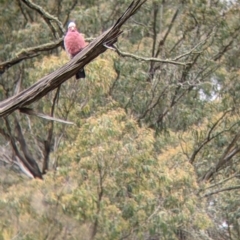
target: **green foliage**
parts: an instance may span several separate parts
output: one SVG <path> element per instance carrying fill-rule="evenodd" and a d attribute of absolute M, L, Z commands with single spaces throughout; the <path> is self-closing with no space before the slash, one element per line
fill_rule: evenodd
<path fill-rule="evenodd" d="M 13 185 L 0 203 L 8 209 L 16 209 L 12 219 L 18 218 L 23 222 L 27 222 L 30 216 L 34 218 L 42 228 L 53 221 L 54 232 L 58 229 L 66 229 L 67 225 L 74 226 L 75 220 L 82 226 L 96 227 L 96 239 L 111 239 L 120 238 L 125 236 L 142 238 L 146 235 L 164 236 L 168 239 L 176 239 L 176 232 L 179 225 L 187 229 L 195 228 L 204 229 L 209 225 L 205 222 L 209 220 L 205 213 L 194 214 L 198 205 L 196 197 L 188 197 L 197 189 L 197 185 L 192 166 L 184 160 L 183 156 L 179 152 L 179 148 L 174 149 L 170 148 L 159 156 L 154 153 L 154 132 L 146 128 L 139 128 L 136 121 L 128 117 L 123 110 L 111 104 L 110 110 L 102 109 L 92 117 L 86 119 L 78 130 L 74 143 L 68 143 L 59 153 L 60 165 L 56 174 L 49 173 L 43 181 L 28 182 L 25 190 Z M 24 234 L 42 238 L 48 231 L 36 231 L 35 227 Z M 20 235 L 24 233 L 24 225 L 20 225 Z M 9 232 L 11 228 L 4 227 L 4 231 L 13 236 Z M 172 165 L 177 163 L 179 167 L 173 169 Z M 58 214 L 53 216 L 52 212 L 57 210 Z M 79 234 L 81 229 L 74 234 Z M 61 220 L 57 218 L 61 216 Z"/>
<path fill-rule="evenodd" d="M 43 180 L 28 180 L 12 162 L 14 154 L 6 136 L 5 120 L 1 118 L 0 193 L 0 239 L 145 239 L 212 239 L 239 239 L 239 155 L 240 151 L 239 144 L 239 56 L 239 2 L 229 3 L 225 1 L 169 1 L 155 0 L 146 2 L 123 28 L 123 33 L 118 39 L 117 47 L 122 51 L 137 55 L 139 60 L 129 57 L 120 56 L 110 49 L 85 67 L 87 78 L 80 81 L 71 78 L 61 86 L 58 98 L 53 91 L 30 106 L 39 112 L 59 118 L 75 122 L 73 126 L 51 122 L 34 117 L 17 114 L 8 117 L 14 135 L 14 116 L 20 121 L 29 150 L 41 168 L 44 156 L 44 144 L 54 130 L 50 143 L 51 151 L 48 171 Z M 15 57 L 27 48 L 50 42 L 62 36 L 58 31 L 54 32 L 39 13 L 25 6 L 22 1 L 0 1 L 0 6 L 3 10 L 0 17 L 0 58 L 2 62 Z M 79 29 L 87 37 L 95 37 L 111 26 L 131 2 L 130 0 L 112 1 L 76 1 L 48 1 L 34 1 L 65 24 L 70 19 L 76 20 Z M 69 60 L 61 47 L 23 61 L 8 69 L 0 77 L 0 99 L 5 99 L 13 95 L 19 79 L 21 79 L 21 89 L 27 88 L 44 76 L 57 69 Z M 178 63 L 148 61 L 151 57 Z"/>

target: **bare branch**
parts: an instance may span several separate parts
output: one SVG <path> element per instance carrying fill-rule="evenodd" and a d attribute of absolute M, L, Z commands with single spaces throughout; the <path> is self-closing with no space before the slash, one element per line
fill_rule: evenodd
<path fill-rule="evenodd" d="M 119 55 L 123 57 L 128 57 L 132 58 L 136 60 L 150 62 L 158 62 L 170 64 L 177 65 L 185 66 L 192 63 L 189 62 L 180 62 L 172 60 L 166 59 L 165 60 L 163 59 L 151 57 L 150 58 L 138 56 L 138 55 L 133 54 L 121 51 L 120 49 L 115 46 L 114 47 L 115 49 L 118 54 Z"/>
<path fill-rule="evenodd" d="M 17 0 L 17 3 L 23 16 L 24 16 L 25 21 L 25 25 L 28 21 L 28 19 L 22 7 L 21 0 Z"/>
<path fill-rule="evenodd" d="M 229 111 L 224 112 L 222 116 L 215 122 L 208 132 L 207 136 L 204 141 L 200 144 L 201 145 L 196 148 L 198 149 L 195 149 L 190 158 L 189 162 L 190 162 L 192 165 L 194 161 L 196 157 L 196 156 L 204 146 L 208 143 L 213 139 L 217 137 L 224 132 L 225 132 L 225 130 L 218 133 L 214 135 L 212 135 L 213 130 L 215 129 L 217 125 L 221 122 L 226 115 L 226 114 L 230 112 L 232 110 L 227 110 Z"/>
<path fill-rule="evenodd" d="M 64 27 L 66 25 L 69 20 L 69 17 L 72 10 L 74 9 L 78 2 L 78 0 L 75 0 L 70 8 L 65 12 L 66 16 L 65 20 L 64 21 Z"/>
<path fill-rule="evenodd" d="M 240 132 L 238 133 L 237 133 L 230 143 L 226 148 L 222 155 L 216 164 L 215 167 L 211 168 L 202 176 L 200 180 L 203 181 L 207 181 L 212 178 L 214 174 L 224 167 L 236 154 L 240 152 L 240 148 L 236 146 L 235 148 L 234 146 L 237 142 L 240 137 Z"/>
<path fill-rule="evenodd" d="M 29 157 L 30 162 L 23 156 L 20 153 L 18 149 L 16 144 L 16 140 L 14 136 L 13 137 L 10 125 L 8 118 L 4 118 L 8 132 L 7 136 L 11 143 L 13 149 L 15 153 L 17 158 L 21 161 L 25 168 L 27 168 L 30 173 L 36 178 L 38 178 L 42 179 L 42 175 L 34 159 L 32 159 L 27 153 L 27 157 Z M 20 142 L 23 144 L 21 144 L 22 150 L 26 151 L 25 150 L 24 142 Z M 21 136 L 20 137 L 21 139 Z"/>
<path fill-rule="evenodd" d="M 26 160 L 34 171 L 34 177 L 42 178 L 42 175 L 39 169 L 38 165 L 30 152 L 28 148 L 25 140 L 23 135 L 21 127 L 17 118 L 15 116 L 15 123 L 16 131 L 18 135 L 18 140 L 20 144 L 21 149 L 24 154 Z M 31 171 L 27 166 L 25 167 L 27 167 L 29 171 Z"/>
<path fill-rule="evenodd" d="M 222 48 L 213 58 L 214 61 L 216 61 L 220 60 L 225 53 L 229 50 L 230 50 L 233 44 L 235 39 L 239 36 L 239 33 L 240 27 L 237 27 L 231 34 L 232 38 L 229 42 L 229 43 L 222 47 Z"/>
<path fill-rule="evenodd" d="M 145 111 L 139 116 L 137 121 L 139 122 L 142 119 L 146 117 L 147 113 L 151 111 L 160 103 L 161 99 L 166 91 L 167 91 L 168 87 L 167 85 L 159 95 L 157 98 L 158 99 L 154 102 L 153 103 L 154 99 L 153 97 L 151 101 L 148 105 Z"/>
<path fill-rule="evenodd" d="M 166 108 L 165 109 L 162 113 L 160 113 L 155 123 L 156 125 L 160 125 L 160 124 L 163 120 L 163 119 L 173 107 L 174 106 L 182 99 L 185 94 L 193 89 L 193 86 L 189 86 L 187 90 L 186 88 L 181 94 L 177 95 L 177 92 L 176 94 L 173 98 L 171 104 Z"/>
<path fill-rule="evenodd" d="M 17 166 L 21 169 L 21 171 L 25 174 L 30 178 L 34 178 L 34 176 L 31 172 L 30 170 L 29 172 L 29 170 L 22 162 L 17 155 L 16 157 L 15 155 L 16 161 Z"/>
<path fill-rule="evenodd" d="M 51 145 L 53 136 L 54 123 L 55 122 L 51 121 L 50 126 L 48 131 L 48 135 L 47 140 L 44 141 L 44 158 L 43 162 L 42 173 L 45 174 L 48 169 L 49 161 L 49 157 L 51 149 Z M 51 117 L 53 117 L 55 109 L 55 104 L 56 106 L 57 101 L 60 91 L 60 85 L 54 95 L 52 106 L 51 109 Z"/>
<path fill-rule="evenodd" d="M 240 189 L 240 185 L 238 185 L 230 187 L 217 190 L 206 194 L 201 197 L 208 197 L 212 195 L 217 194 L 221 192 L 227 191 L 236 190 Z"/>
<path fill-rule="evenodd" d="M 199 54 L 202 52 L 198 51 L 195 51 L 198 46 L 199 48 L 200 44 L 201 46 L 203 42 L 201 42 L 199 43 L 187 52 L 178 56 L 173 59 L 175 61 L 176 61 L 191 54 Z"/>
<path fill-rule="evenodd" d="M 153 7 L 152 5 L 153 9 L 153 37 L 152 52 L 152 57 L 154 57 L 155 50 L 156 46 L 157 36 L 157 31 L 156 27 L 157 21 L 157 17 L 159 9 L 159 8 L 156 2 L 153 2 Z"/>
<path fill-rule="evenodd" d="M 209 186 L 203 189 L 200 189 L 198 192 L 198 194 L 211 188 L 214 188 L 218 186 L 223 184 L 224 183 L 225 183 L 230 180 L 237 177 L 240 177 L 240 174 L 236 172 L 236 173 L 229 177 L 220 181 Z"/>
<path fill-rule="evenodd" d="M 156 58 L 159 54 L 161 50 L 161 48 L 164 44 L 171 30 L 176 19 L 179 12 L 179 9 L 177 9 L 174 14 L 167 30 L 164 36 L 160 41 L 158 45 L 158 49 L 155 55 Z"/>
<path fill-rule="evenodd" d="M 19 108 L 19 111 L 22 113 L 29 114 L 27 115 L 37 116 L 43 118 L 47 120 L 49 120 L 53 122 L 54 121 L 67 124 L 75 124 L 72 122 L 67 121 L 57 118 L 47 115 L 40 113 L 37 112 L 30 108 L 23 107 L 25 108 Z"/>

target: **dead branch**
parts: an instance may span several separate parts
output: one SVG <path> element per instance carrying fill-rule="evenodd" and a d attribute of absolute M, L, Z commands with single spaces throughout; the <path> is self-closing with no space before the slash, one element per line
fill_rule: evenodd
<path fill-rule="evenodd" d="M 137 11 L 146 0 L 136 0 L 138 1 L 133 1 L 126 11 L 124 13 L 110 29 L 103 33 L 93 41 L 78 54 L 69 62 L 50 74 L 44 77 L 34 84 L 28 88 L 17 94 L 1 102 L 0 103 L 0 117 L 6 116 L 16 110 L 32 103 L 38 100 L 44 96 L 49 92 L 58 87 L 64 82 L 74 75 L 83 67 L 102 53 L 106 51 L 107 48 L 104 45 L 112 46 L 116 42 L 118 37 L 121 33 L 120 27 Z"/>
<path fill-rule="evenodd" d="M 185 66 L 191 63 L 189 62 L 181 62 L 169 59 L 162 59 L 153 57 L 147 58 L 149 57 L 143 57 L 133 54 L 121 51 L 120 49 L 115 46 L 114 47 L 114 48 L 118 54 L 119 55 L 123 57 L 128 57 L 132 58 L 136 60 L 150 62 L 158 62 L 170 64 L 177 65 Z"/>
<path fill-rule="evenodd" d="M 54 121 L 66 124 L 75 124 L 72 122 L 68 121 L 57 118 L 41 113 L 39 113 L 30 108 L 22 107 L 24 108 L 19 108 L 19 110 L 20 112 L 25 114 L 39 117 L 47 120 Z"/>

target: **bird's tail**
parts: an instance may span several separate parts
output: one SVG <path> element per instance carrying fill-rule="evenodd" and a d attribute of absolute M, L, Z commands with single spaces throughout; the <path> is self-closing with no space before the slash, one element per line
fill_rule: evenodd
<path fill-rule="evenodd" d="M 85 73 L 84 68 L 83 68 L 79 70 L 76 75 L 76 79 L 85 78 L 86 77 Z"/>

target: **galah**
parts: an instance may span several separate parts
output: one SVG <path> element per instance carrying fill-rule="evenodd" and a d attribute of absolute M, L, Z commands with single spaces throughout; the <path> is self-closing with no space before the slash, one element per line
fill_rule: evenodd
<path fill-rule="evenodd" d="M 67 33 L 64 38 L 64 45 L 65 49 L 71 58 L 72 58 L 83 49 L 86 45 L 86 43 L 82 34 L 80 34 L 77 30 L 76 25 L 74 22 L 70 22 L 68 26 L 68 29 Z M 76 79 L 85 78 L 85 72 L 83 68 L 79 70 L 76 75 Z"/>

